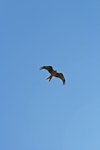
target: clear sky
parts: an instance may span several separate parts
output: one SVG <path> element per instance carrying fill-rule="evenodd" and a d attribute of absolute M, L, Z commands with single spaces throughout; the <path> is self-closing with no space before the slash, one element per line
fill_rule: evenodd
<path fill-rule="evenodd" d="M 100 0 L 1 0 L 0 5 L 0 16 L 1 20 L 0 27 L 0 42 L 1 40 L 0 49 L 0 150 L 100 150 Z M 50 75 L 47 71 L 38 69 L 44 65 L 52 65 L 58 72 L 62 72 L 66 79 L 66 85 L 62 84 L 61 79 L 53 78 L 50 83 L 45 79 Z"/>

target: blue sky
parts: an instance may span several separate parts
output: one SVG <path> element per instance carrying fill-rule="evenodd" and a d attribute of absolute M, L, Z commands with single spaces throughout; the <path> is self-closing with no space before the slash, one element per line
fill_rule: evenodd
<path fill-rule="evenodd" d="M 0 16 L 1 20 L 0 29 L 0 42 L 1 40 L 0 49 L 0 100 L 0 142 L 1 140 L 0 149 L 3 150 L 68 150 L 100 150 L 100 0 L 86 0 L 82 1 L 76 0 L 65 1 L 55 0 L 23 0 L 2 0 L 0 7 Z M 66 79 L 66 84 L 64 87 L 59 79 L 53 78 L 50 83 L 46 79 L 49 75 L 48 71 L 41 70 L 40 72 L 39 68 L 44 65 L 52 65 L 58 72 L 62 72 Z"/>

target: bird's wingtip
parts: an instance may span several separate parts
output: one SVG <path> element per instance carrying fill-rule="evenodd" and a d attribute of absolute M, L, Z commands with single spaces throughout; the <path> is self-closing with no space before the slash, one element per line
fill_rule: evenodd
<path fill-rule="evenodd" d="M 42 67 L 40 67 L 40 70 L 44 68 Z"/>
<path fill-rule="evenodd" d="M 65 85 L 66 81 L 64 79 L 63 84 L 64 85 Z"/>

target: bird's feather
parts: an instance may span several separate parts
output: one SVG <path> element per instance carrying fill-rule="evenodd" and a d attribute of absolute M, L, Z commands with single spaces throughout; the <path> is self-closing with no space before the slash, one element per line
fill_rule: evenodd
<path fill-rule="evenodd" d="M 51 77 L 49 81 L 50 81 L 53 76 L 61 79 L 64 85 L 65 83 L 65 78 L 63 74 L 62 73 L 58 73 L 55 69 L 54 71 L 52 66 L 43 66 L 39 69 L 44 69 L 49 70 L 47 71 L 51 74 L 50 78 Z M 46 78 L 49 79 L 49 78 L 50 77 Z"/>
<path fill-rule="evenodd" d="M 57 77 L 61 79 L 63 83 L 64 85 L 65 83 L 65 78 L 63 74 L 61 73 L 57 73 L 56 76 Z"/>
<path fill-rule="evenodd" d="M 43 66 L 39 69 L 44 69 L 48 70 L 49 73 L 52 73 L 53 71 L 53 67 L 51 66 Z"/>

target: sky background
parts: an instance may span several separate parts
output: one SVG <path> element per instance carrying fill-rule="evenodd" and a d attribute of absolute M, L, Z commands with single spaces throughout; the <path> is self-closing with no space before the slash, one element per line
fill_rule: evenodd
<path fill-rule="evenodd" d="M 8 0 L 0 0 L 0 16 L 1 20 L 0 27 L 0 91 L 0 149 L 3 150 L 100 150 L 100 1 L 98 0 Z M 48 71 L 38 69 L 44 65 L 52 65 L 58 72 L 62 72 L 66 79 L 66 85 L 63 85 L 61 81 L 57 78 L 53 78 L 50 83 L 46 79 L 49 75 Z"/>

